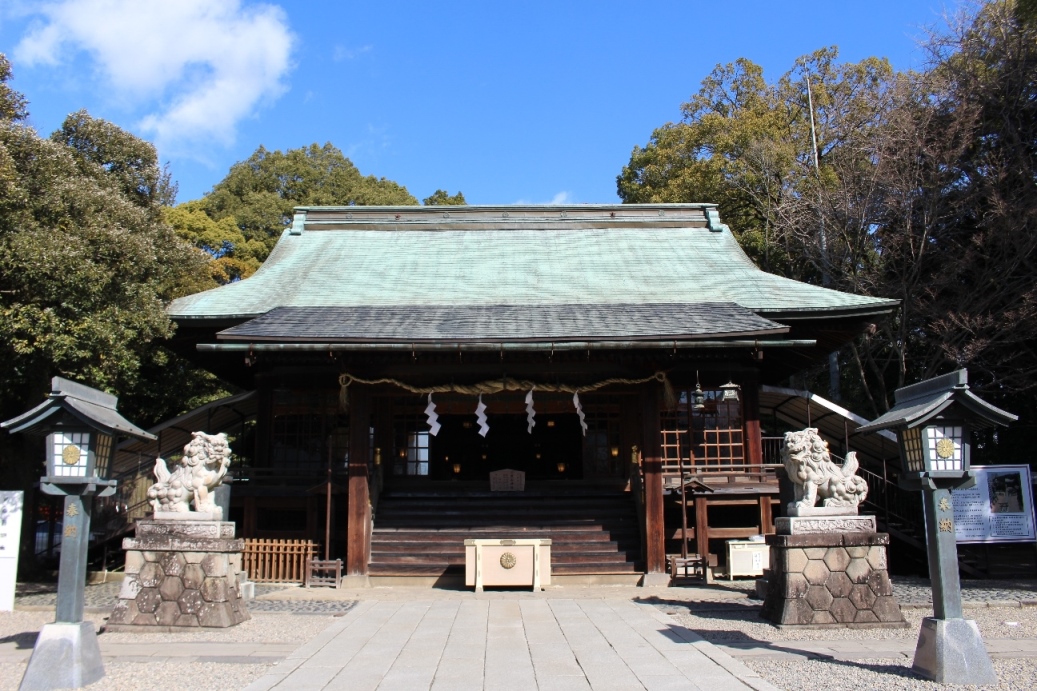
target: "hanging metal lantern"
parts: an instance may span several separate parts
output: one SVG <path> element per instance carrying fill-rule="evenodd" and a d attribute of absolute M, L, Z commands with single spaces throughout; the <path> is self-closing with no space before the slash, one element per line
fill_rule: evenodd
<path fill-rule="evenodd" d="M 705 408 L 705 394 L 700 385 L 698 372 L 696 372 L 696 386 L 692 394 L 692 410 L 699 412 L 703 411 Z"/>

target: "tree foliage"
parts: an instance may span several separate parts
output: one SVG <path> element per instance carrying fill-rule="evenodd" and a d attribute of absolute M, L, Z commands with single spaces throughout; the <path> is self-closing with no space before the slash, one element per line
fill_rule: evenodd
<path fill-rule="evenodd" d="M 656 129 L 646 147 L 637 147 L 616 182 L 623 201 L 716 201 L 748 251 L 764 268 L 800 279 L 855 292 L 900 299 L 903 306 L 895 318 L 879 324 L 842 353 L 847 386 L 854 382 L 860 410 L 875 414 L 889 407 L 894 388 L 959 367 L 968 367 L 974 387 L 1011 409 L 1033 411 L 1032 392 L 1037 389 L 1037 159 L 1037 24 L 1033 1 L 994 0 L 958 17 L 943 33 L 933 33 L 927 44 L 932 60 L 923 72 L 896 74 L 883 59 L 841 64 L 832 48 L 804 57 L 774 83 L 766 81 L 760 68 L 745 59 L 716 69 L 682 110 L 683 120 Z M 815 121 L 817 161 L 810 132 L 811 96 Z"/>
<path fill-rule="evenodd" d="M 164 205 L 171 202 L 175 191 L 150 144 L 83 111 L 71 114 L 50 138 L 41 138 L 25 121 L 25 99 L 2 83 L 0 90 L 0 353 L 5 365 L 0 376 L 1 413 L 9 417 L 38 402 L 55 374 L 132 397 L 143 388 L 153 388 L 161 383 L 142 381 L 140 371 L 146 364 L 171 357 L 156 350 L 155 342 L 172 334 L 173 327 L 163 308 L 168 300 L 203 288 L 204 255 L 179 239 L 164 219 Z M 9 64 L 0 56 L 0 74 L 10 77 Z"/>
<path fill-rule="evenodd" d="M 203 200 L 193 200 L 165 210 L 165 218 L 179 236 L 204 252 L 209 258 L 208 271 L 213 287 L 246 278 L 256 271 L 269 250 L 264 242 L 257 239 L 247 240 L 232 215 L 218 220 L 212 219 L 205 211 Z"/>
<path fill-rule="evenodd" d="M 427 206 L 436 205 L 466 205 L 467 203 L 462 192 L 458 192 L 454 195 L 450 195 L 446 190 L 438 189 L 431 195 L 423 199 L 422 204 Z"/>
<path fill-rule="evenodd" d="M 42 138 L 24 122 L 27 116 L 25 99 L 6 85 L 11 73 L 7 60 L 0 54 L 0 359 L 0 419 L 9 419 L 41 401 L 55 374 L 120 394 L 120 411 L 145 427 L 222 393 L 220 381 L 194 370 L 159 345 L 174 329 L 163 308 L 169 300 L 204 288 L 205 255 L 179 238 L 164 219 L 164 205 L 171 202 L 175 191 L 150 144 L 83 111 L 71 114 L 50 138 Z M 0 474 L 10 486 L 31 489 L 41 474 L 38 440 L 5 434 L 0 435 Z M 33 494 L 29 492 L 26 512 L 32 516 Z M 32 557 L 31 541 L 25 539 L 26 557 Z M 26 532 L 34 529 L 35 521 L 26 521 Z M 33 560 L 26 558 L 22 566 L 31 569 Z"/>
<path fill-rule="evenodd" d="M 241 261 L 236 269 L 227 273 L 230 279 L 245 277 L 250 272 L 242 271 L 254 261 L 262 261 L 276 243 L 282 232 L 291 223 L 293 207 L 316 205 L 414 205 L 419 202 L 402 186 L 385 178 L 364 175 L 333 145 L 327 143 L 280 152 L 259 148 L 246 160 L 233 165 L 227 176 L 187 211 L 203 210 L 210 219 L 218 224 L 230 220 L 239 232 L 221 236 L 206 234 L 207 239 L 199 246 L 207 249 L 218 260 L 225 256 Z M 192 230 L 179 224 L 189 221 L 188 215 L 173 217 L 174 223 L 184 237 L 198 234 L 198 229 Z M 242 249 L 239 236 L 246 241 Z"/>
<path fill-rule="evenodd" d="M 861 258 L 860 223 L 846 213 L 824 236 L 818 233 L 819 190 L 839 184 L 838 168 L 852 170 L 861 164 L 861 143 L 889 109 L 889 94 L 893 73 L 887 61 L 874 58 L 851 64 L 839 64 L 836 48 L 825 48 L 797 60 L 793 68 L 773 83 L 766 82 L 761 68 L 745 58 L 716 68 L 689 102 L 682 105 L 683 120 L 657 129 L 647 147 L 636 147 L 618 179 L 619 196 L 626 202 L 712 201 L 719 204 L 722 215 L 737 232 L 745 250 L 764 267 L 796 278 L 828 282 L 837 274 L 834 264 L 843 263 L 852 270 Z M 817 157 L 815 164 L 810 103 L 813 107 Z"/>

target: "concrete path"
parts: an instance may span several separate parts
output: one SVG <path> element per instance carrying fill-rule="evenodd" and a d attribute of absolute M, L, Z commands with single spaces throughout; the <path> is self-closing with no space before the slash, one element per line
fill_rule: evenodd
<path fill-rule="evenodd" d="M 749 668 L 653 607 L 621 600 L 559 599 L 533 600 L 366 601 L 292 653 L 272 671 L 249 686 L 246 691 L 330 689 L 362 690 L 471 689 L 517 690 L 584 689 L 604 690 L 657 689 L 747 689 L 770 690 L 775 688 Z"/>

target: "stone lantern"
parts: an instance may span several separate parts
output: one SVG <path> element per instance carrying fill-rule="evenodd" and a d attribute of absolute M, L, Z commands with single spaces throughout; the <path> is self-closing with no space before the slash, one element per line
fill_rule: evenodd
<path fill-rule="evenodd" d="M 45 493 L 64 497 L 63 528 L 55 623 L 45 625 L 39 635 L 21 684 L 21 689 L 79 688 L 104 677 L 104 669 L 92 622 L 83 622 L 85 582 L 93 497 L 113 495 L 117 482 L 109 478 L 117 437 L 122 436 L 153 440 L 154 436 L 132 424 L 116 411 L 117 397 L 56 376 L 52 381 L 52 390 L 44 402 L 20 416 L 0 423 L 7 431 L 46 437 L 46 473 L 41 479 L 41 490 Z"/>
<path fill-rule="evenodd" d="M 902 488 L 922 492 L 926 526 L 927 551 L 933 593 L 934 617 L 923 619 L 912 668 L 920 675 L 941 683 L 978 684 L 996 683 L 996 676 L 975 622 L 963 619 L 951 490 L 970 487 L 976 482 L 970 471 L 970 435 L 974 430 L 1006 425 L 1018 418 L 985 402 L 969 390 L 965 369 L 899 389 L 895 393 L 895 406 L 884 415 L 858 429 L 858 434 L 893 428 L 898 436 L 902 464 L 900 484 Z"/>

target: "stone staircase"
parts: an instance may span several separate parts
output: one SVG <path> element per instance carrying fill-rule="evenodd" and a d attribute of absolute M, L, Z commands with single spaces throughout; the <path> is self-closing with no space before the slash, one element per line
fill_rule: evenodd
<path fill-rule="evenodd" d="M 385 493 L 380 498 L 372 535 L 370 576 L 424 576 L 464 575 L 464 540 L 468 538 L 551 538 L 553 575 L 634 574 L 643 571 L 638 523 L 632 498 L 628 492 L 574 489 L 569 491 L 481 492 L 423 492 Z"/>

